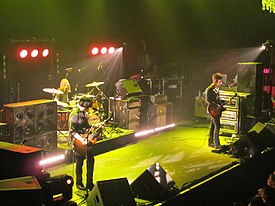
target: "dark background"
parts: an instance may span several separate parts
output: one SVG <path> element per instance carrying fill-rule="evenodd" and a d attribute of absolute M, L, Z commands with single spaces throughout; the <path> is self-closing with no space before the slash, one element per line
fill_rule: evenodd
<path fill-rule="evenodd" d="M 53 69 L 60 71 L 55 73 L 53 87 L 57 88 L 59 80 L 65 76 L 65 68 L 70 67 L 79 68 L 86 67 L 85 62 L 90 61 L 90 73 L 91 77 L 87 78 L 88 71 L 82 73 L 73 71 L 69 76 L 73 89 L 77 83 L 84 85 L 93 81 L 105 81 L 104 90 L 112 91 L 113 84 L 121 78 L 126 78 L 139 73 L 142 68 L 146 72 L 150 70 L 151 64 L 144 63 L 143 57 L 147 54 L 151 62 L 156 64 L 162 76 L 169 77 L 183 77 L 185 97 L 193 100 L 199 89 L 203 90 L 211 81 L 211 74 L 217 71 L 228 74 L 228 80 L 233 79 L 237 71 L 237 62 L 262 60 L 269 67 L 270 57 L 270 52 L 257 53 L 257 48 L 268 39 L 273 40 L 275 35 L 275 15 L 263 10 L 260 0 L 168 0 L 103 0 L 99 1 L 93 0 L 1 0 L 0 15 L 0 54 L 8 56 L 6 63 L 8 71 L 12 70 L 9 55 L 9 43 L 11 39 L 17 40 L 32 39 L 54 39 L 54 53 L 60 55 L 56 64 L 56 56 L 53 56 L 54 62 Z M 110 71 L 114 68 L 110 62 L 103 68 L 108 74 L 102 73 L 105 71 L 95 71 L 100 59 L 89 56 L 89 46 L 95 42 L 114 42 L 124 48 L 123 55 L 124 66 L 122 71 Z M 106 84 L 106 77 L 110 78 L 110 83 Z M 3 68 L 0 75 L 3 77 Z"/>

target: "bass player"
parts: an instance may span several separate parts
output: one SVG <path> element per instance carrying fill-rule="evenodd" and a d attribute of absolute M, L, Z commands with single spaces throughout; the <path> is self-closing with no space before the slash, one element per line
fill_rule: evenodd
<path fill-rule="evenodd" d="M 212 84 L 208 86 L 205 93 L 206 93 L 205 99 L 208 105 L 207 109 L 209 114 L 211 118 L 210 129 L 209 134 L 208 145 L 209 147 L 213 147 L 217 149 L 221 148 L 219 137 L 220 127 L 220 120 L 223 109 L 223 103 L 221 99 L 220 98 L 219 92 L 219 88 L 222 84 L 222 79 L 223 77 L 221 73 L 216 73 L 212 75 Z M 214 111 L 216 112 L 211 112 Z"/>

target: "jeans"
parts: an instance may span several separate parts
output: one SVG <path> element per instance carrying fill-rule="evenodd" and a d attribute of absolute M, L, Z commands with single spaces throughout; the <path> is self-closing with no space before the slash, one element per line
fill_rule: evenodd
<path fill-rule="evenodd" d="M 220 129 L 220 116 L 219 116 L 215 118 L 211 118 L 211 122 L 209 135 L 208 144 L 213 146 L 215 147 L 219 147 L 220 145 L 219 135 Z"/>

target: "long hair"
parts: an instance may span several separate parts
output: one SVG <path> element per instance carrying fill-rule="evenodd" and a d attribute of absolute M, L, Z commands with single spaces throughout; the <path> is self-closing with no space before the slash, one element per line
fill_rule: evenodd
<path fill-rule="evenodd" d="M 60 81 L 60 86 L 59 87 L 61 91 L 66 92 L 71 92 L 71 88 L 70 83 L 68 79 L 65 78 Z"/>

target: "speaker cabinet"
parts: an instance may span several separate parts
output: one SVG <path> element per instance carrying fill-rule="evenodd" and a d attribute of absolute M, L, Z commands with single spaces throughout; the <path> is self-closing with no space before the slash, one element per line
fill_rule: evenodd
<path fill-rule="evenodd" d="M 22 145 L 18 145 L 5 142 L 0 142 L 0 161 L 2 166 L 3 166 L 0 171 L 0 179 L 12 178 L 15 177 L 26 176 L 30 175 L 33 176 L 40 175 L 42 172 L 42 167 L 39 163 L 40 160 L 41 162 L 42 156 L 42 150 L 38 148 L 31 147 Z"/>
<path fill-rule="evenodd" d="M 262 63 L 256 62 L 245 62 L 243 63 L 238 63 L 237 70 L 238 77 L 237 78 L 238 83 L 237 86 L 237 90 L 238 92 L 251 93 L 251 94 L 246 102 L 246 105 L 248 114 L 257 114 L 261 112 L 262 98 L 263 73 L 263 68 Z"/>
<path fill-rule="evenodd" d="M 88 197 L 87 202 L 88 206 L 119 206 L 124 205 L 131 206 L 135 206 L 136 204 L 128 182 L 127 178 L 118 178 L 120 179 L 106 180 L 102 181 L 98 181 Z"/>
<path fill-rule="evenodd" d="M 40 148 L 41 148 L 45 151 L 53 151 L 57 149 L 57 131 L 55 130 L 51 131 L 50 131 L 42 133 L 38 133 L 31 136 L 27 137 L 23 140 L 24 144 L 24 145 L 29 146 Z"/>
<path fill-rule="evenodd" d="M 11 138 L 10 142 L 14 143 L 19 144 L 24 140 L 34 136 L 38 134 L 43 134 L 50 131 L 57 131 L 57 111 L 56 102 L 52 100 L 40 99 L 42 100 L 35 100 L 23 102 L 13 103 L 4 105 L 4 112 L 3 116 L 4 120 L 8 125 Z M 31 146 L 36 146 L 35 144 Z"/>
<path fill-rule="evenodd" d="M 168 79 L 164 79 L 164 94 L 165 94 L 170 98 L 181 97 L 183 93 L 183 79 L 181 78 L 166 78 Z"/>
<path fill-rule="evenodd" d="M 27 206 L 32 205 L 37 206 L 41 206 L 42 204 L 42 190 L 40 185 L 35 176 L 26 176 L 24 177 L 15 178 L 2 180 L 0 182 L 0 193 L 1 205 L 4 206 L 10 206 L 14 205 Z"/>
<path fill-rule="evenodd" d="M 175 186 L 175 182 L 172 179 L 166 172 L 159 164 L 160 163 L 155 163 L 150 167 L 143 172 L 139 177 L 132 182 L 131 187 L 135 197 L 141 199 L 154 201 L 158 200 L 162 200 L 168 197 L 171 191 L 174 191 Z"/>
<path fill-rule="evenodd" d="M 166 124 L 167 116 L 167 104 L 165 103 L 161 103 L 163 104 L 152 104 L 154 105 L 149 104 L 148 111 L 149 122 L 149 126 L 150 128 L 154 128 L 167 125 Z"/>
<path fill-rule="evenodd" d="M 135 95 L 141 94 L 142 92 L 142 91 L 139 85 L 135 79 L 124 79 L 120 80 L 115 84 L 117 92 L 122 98 L 129 97 Z"/>
<path fill-rule="evenodd" d="M 140 121 L 139 112 L 139 108 L 133 108 L 129 109 L 123 108 L 116 114 L 118 114 L 118 118 L 119 126 L 123 128 L 125 128 L 131 130 L 138 131 L 140 128 Z"/>

